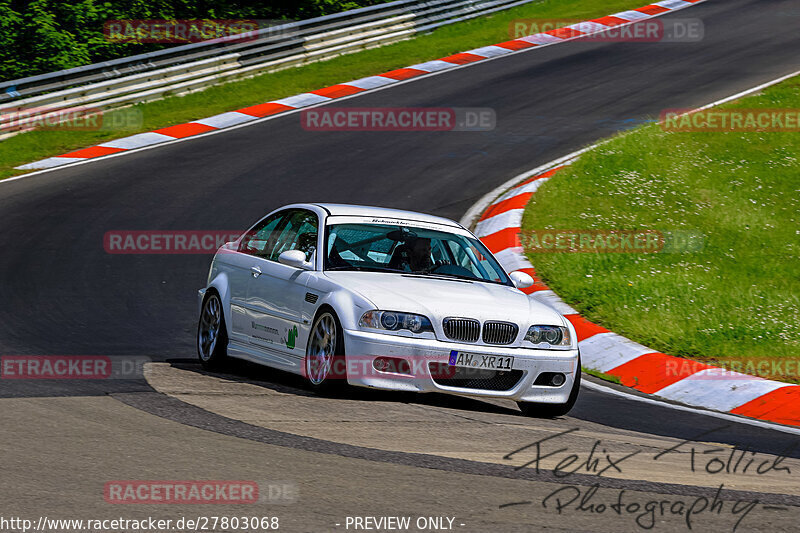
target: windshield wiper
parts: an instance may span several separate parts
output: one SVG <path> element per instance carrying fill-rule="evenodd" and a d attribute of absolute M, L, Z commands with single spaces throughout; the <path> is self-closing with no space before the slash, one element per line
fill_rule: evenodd
<path fill-rule="evenodd" d="M 332 267 L 324 269 L 327 271 L 357 271 L 380 272 L 405 273 L 405 271 L 401 270 L 394 269 L 386 267 L 370 266 L 346 265 Z"/>
<path fill-rule="evenodd" d="M 508 285 L 502 282 L 483 278 L 463 276 L 455 274 L 433 273 L 429 274 L 409 273 L 404 274 L 418 277 L 431 278 L 451 281 L 472 282 L 479 282 L 503 285 Z"/>
<path fill-rule="evenodd" d="M 404 272 L 403 275 L 410 277 L 426 278 L 430 278 L 449 281 L 469 282 L 476 281 L 482 281 L 475 278 L 470 278 L 463 276 L 454 275 L 448 274 L 424 274 L 409 272 Z"/>

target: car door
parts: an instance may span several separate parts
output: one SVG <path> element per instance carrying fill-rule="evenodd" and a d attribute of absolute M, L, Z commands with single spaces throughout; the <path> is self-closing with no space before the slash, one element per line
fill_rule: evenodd
<path fill-rule="evenodd" d="M 231 296 L 231 322 L 232 341 L 249 345 L 251 339 L 252 321 L 253 312 L 249 307 L 247 301 L 250 284 L 256 273 L 254 269 L 259 265 L 259 257 L 265 253 L 265 248 L 274 243 L 277 236 L 276 231 L 286 223 L 286 217 L 292 212 L 286 210 L 270 215 L 251 228 L 241 240 L 236 253 L 226 254 L 223 258 L 228 267 L 228 283 Z"/>
<path fill-rule="evenodd" d="M 305 252 L 307 261 L 314 261 L 318 237 L 319 222 L 316 213 L 303 209 L 293 209 L 273 232 L 273 237 L 266 245 L 253 267 L 253 275 L 248 288 L 247 305 L 252 314 L 251 319 L 250 341 L 258 346 L 300 358 L 305 354 L 304 336 L 299 335 L 302 328 L 302 308 L 308 283 L 313 274 L 309 271 L 288 266 L 278 262 L 279 255 L 288 250 L 300 249 Z"/>

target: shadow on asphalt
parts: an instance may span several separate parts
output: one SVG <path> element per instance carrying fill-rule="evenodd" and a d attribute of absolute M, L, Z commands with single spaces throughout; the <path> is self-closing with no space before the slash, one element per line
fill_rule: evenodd
<path fill-rule="evenodd" d="M 557 417 L 567 427 L 571 427 L 582 421 L 618 429 L 689 440 L 699 440 L 729 445 L 749 452 L 765 453 L 800 459 L 800 438 L 795 435 L 733 421 L 710 417 L 700 412 L 687 412 L 638 402 L 583 388 L 574 408 L 567 417 Z M 434 393 L 397 392 L 346 386 L 337 395 L 325 397 L 343 401 L 388 402 L 432 406 L 457 411 L 460 416 L 468 417 L 470 412 L 476 412 L 523 417 L 520 411 L 478 399 Z M 240 360 L 231 359 L 225 372 L 206 372 L 194 358 L 166 360 L 175 368 L 263 387 L 277 392 L 312 397 L 320 395 L 309 387 L 304 377 Z"/>
<path fill-rule="evenodd" d="M 169 364 L 178 369 L 263 387 L 277 392 L 312 397 L 321 395 L 310 388 L 305 379 L 301 376 L 241 360 L 231 359 L 226 365 L 224 372 L 211 372 L 204 370 L 195 358 L 173 358 L 165 360 Z M 424 405 L 470 412 L 478 412 L 522 416 L 519 410 L 505 407 L 477 399 L 436 393 L 424 393 L 388 391 L 346 385 L 334 394 L 325 394 L 325 398 L 336 399 L 344 401 L 361 401 L 384 402 Z"/>

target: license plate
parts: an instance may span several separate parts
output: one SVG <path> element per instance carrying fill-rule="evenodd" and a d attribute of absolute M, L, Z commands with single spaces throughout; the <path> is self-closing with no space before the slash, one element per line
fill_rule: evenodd
<path fill-rule="evenodd" d="M 487 355 L 463 352 L 453 350 L 450 354 L 449 365 L 457 367 L 495 370 L 502 371 L 508 371 L 512 370 L 514 362 L 514 357 L 507 356 Z"/>

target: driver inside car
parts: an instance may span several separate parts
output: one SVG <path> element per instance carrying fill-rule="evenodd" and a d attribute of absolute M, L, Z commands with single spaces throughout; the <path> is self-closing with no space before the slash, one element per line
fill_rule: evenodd
<path fill-rule="evenodd" d="M 417 238 L 412 241 L 399 245 L 395 251 L 389 265 L 390 268 L 412 272 L 425 272 L 430 270 L 434 265 L 431 256 L 431 240 L 428 238 Z"/>

